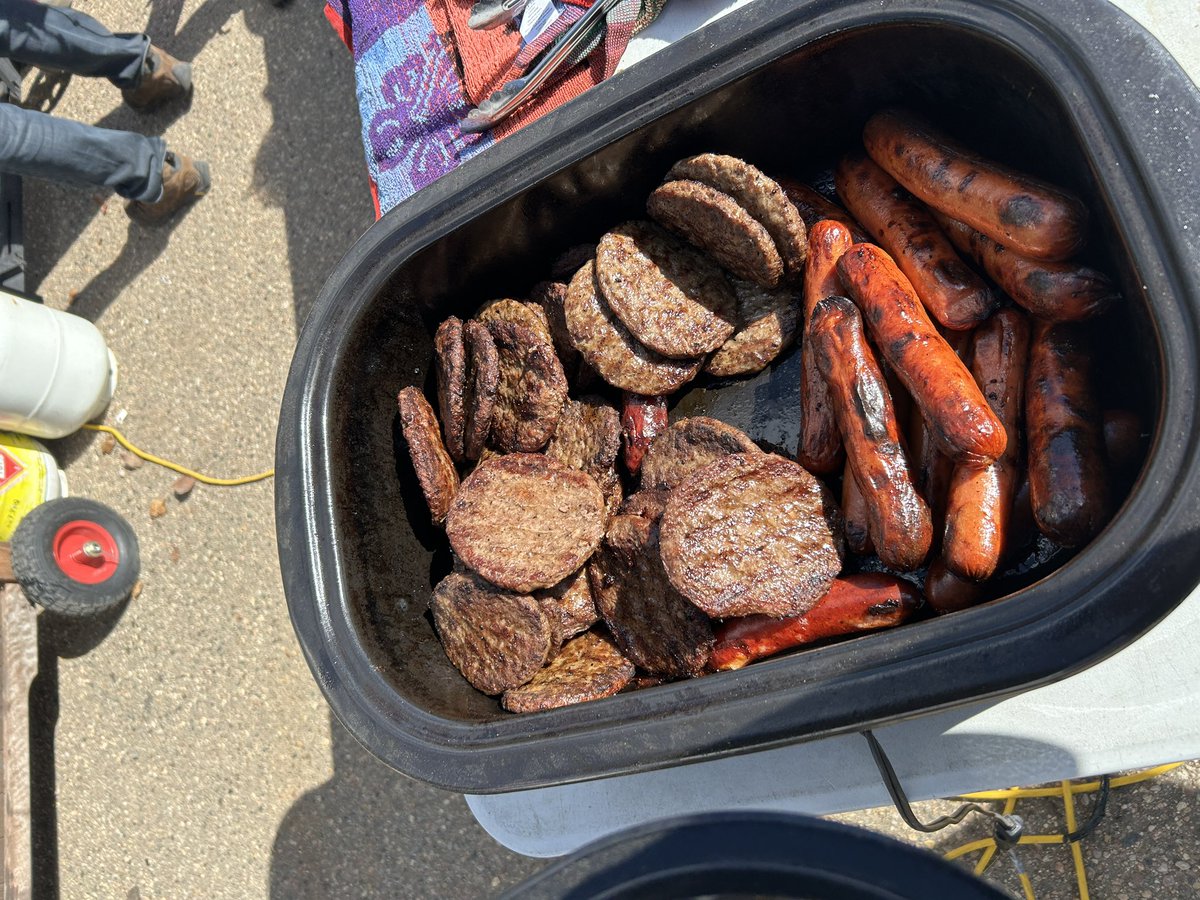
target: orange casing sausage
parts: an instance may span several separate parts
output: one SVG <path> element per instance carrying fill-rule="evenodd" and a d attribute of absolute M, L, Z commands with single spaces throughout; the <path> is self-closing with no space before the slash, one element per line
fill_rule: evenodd
<path fill-rule="evenodd" d="M 884 250 L 870 244 L 855 244 L 839 259 L 838 268 L 842 281 L 861 311 L 883 356 L 889 361 L 926 419 L 939 446 L 951 459 L 983 464 L 1002 455 L 1006 442 L 1005 429 L 986 401 L 964 363 L 934 327 L 907 279 Z"/>
<path fill-rule="evenodd" d="M 962 147 L 908 112 L 892 109 L 874 114 L 864 128 L 863 140 L 869 156 L 912 193 L 933 208 L 967 224 L 1022 255 L 1041 260 L 1063 260 L 1077 253 L 1086 242 L 1087 210 L 1079 199 L 1052 185 L 986 159 Z"/>
<path fill-rule="evenodd" d="M 813 314 L 810 340 L 814 342 L 819 368 L 829 387 L 849 466 L 866 503 L 869 534 L 879 557 L 885 564 L 901 570 L 917 569 L 927 556 L 932 538 L 930 510 L 913 486 L 889 392 L 878 364 L 866 340 L 858 310 L 846 297 L 831 297 L 820 301 Z"/>
<path fill-rule="evenodd" d="M 776 180 L 797 210 L 809 230 L 820 220 L 830 220 L 838 222 L 850 231 L 854 242 L 870 241 L 869 237 L 860 224 L 856 222 L 846 210 L 829 200 L 815 189 L 792 178 L 782 177 Z"/>
<path fill-rule="evenodd" d="M 842 508 L 844 532 L 848 549 L 856 555 L 869 556 L 875 553 L 869 530 L 867 505 L 848 462 L 844 467 L 842 487 Z"/>
<path fill-rule="evenodd" d="M 826 595 L 804 615 L 779 619 L 759 614 L 730 620 L 717 630 L 715 646 L 708 665 L 712 671 L 738 669 L 755 660 L 770 656 L 791 648 L 829 638 L 898 625 L 911 616 L 921 603 L 921 594 L 913 584 L 897 577 L 879 573 L 866 573 L 837 578 Z"/>
<path fill-rule="evenodd" d="M 967 225 L 940 214 L 934 215 L 955 247 L 970 257 L 1016 302 L 1033 315 L 1049 321 L 1081 321 L 1103 313 L 1121 296 L 1112 281 L 1105 275 L 1089 267 L 1069 262 L 1040 261 L 1023 257 Z"/>
<path fill-rule="evenodd" d="M 827 387 L 818 370 L 814 353 L 808 337 L 812 313 L 817 303 L 825 297 L 842 293 L 836 267 L 837 260 L 853 243 L 849 230 L 842 223 L 832 220 L 821 220 L 813 224 L 808 233 L 808 251 L 805 264 L 803 295 L 804 333 L 801 349 L 801 424 L 796 456 L 799 463 L 811 472 L 824 475 L 836 471 L 843 459 L 842 444 Z"/>
<path fill-rule="evenodd" d="M 996 306 L 996 299 L 981 278 L 964 263 L 928 209 L 916 200 L 887 173 L 865 155 L 857 154 L 842 159 L 836 170 L 835 181 L 839 195 L 853 214 L 893 258 L 915 289 L 927 312 L 943 326 L 956 331 L 970 329 L 984 320 Z"/>
<path fill-rule="evenodd" d="M 954 470 L 948 495 L 942 553 L 946 567 L 960 577 L 980 582 L 992 576 L 1001 560 L 1015 493 L 1021 473 L 1020 420 L 1023 408 L 1024 380 L 1029 351 L 1030 327 L 1026 316 L 1016 308 L 1007 308 L 997 312 L 974 332 L 972 372 L 994 412 L 999 416 L 1008 435 L 1008 446 L 999 459 L 984 467 L 957 465 Z"/>
<path fill-rule="evenodd" d="M 1092 350 L 1082 325 L 1037 323 L 1031 344 L 1026 387 L 1026 427 L 1028 443 L 1028 467 L 1033 513 L 1039 529 L 1056 543 L 1069 547 L 1082 545 L 1105 525 L 1109 516 L 1109 482 L 1103 439 L 1102 413 L 1092 382 Z"/>
<path fill-rule="evenodd" d="M 623 458 L 627 469 L 631 475 L 637 475 L 644 455 L 655 437 L 668 428 L 667 398 L 663 396 L 645 396 L 624 392 L 622 403 L 622 430 Z"/>

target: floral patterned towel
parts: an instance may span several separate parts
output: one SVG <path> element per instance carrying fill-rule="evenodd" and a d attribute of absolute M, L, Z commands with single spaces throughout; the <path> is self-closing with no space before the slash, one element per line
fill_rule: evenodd
<path fill-rule="evenodd" d="M 591 5 L 592 0 L 554 0 L 557 13 L 548 26 L 525 42 L 515 25 L 487 31 L 472 31 L 466 24 L 473 0 L 327 0 L 325 15 L 353 54 L 363 143 L 378 216 L 503 137 L 610 76 L 631 38 L 657 16 L 667 0 L 622 0 L 607 14 L 604 40 L 587 48 L 588 54 L 492 130 L 479 134 L 464 134 L 457 125 L 465 112 L 508 80 L 524 72 L 538 55 Z"/>

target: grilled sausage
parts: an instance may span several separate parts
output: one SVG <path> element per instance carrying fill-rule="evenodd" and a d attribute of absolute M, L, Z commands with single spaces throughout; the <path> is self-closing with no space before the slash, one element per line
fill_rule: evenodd
<path fill-rule="evenodd" d="M 846 210 L 829 200 L 815 189 L 794 179 L 780 177 L 777 181 L 800 214 L 809 230 L 820 220 L 835 220 L 849 230 L 854 242 L 868 242 L 870 238 L 865 231 Z"/>
<path fill-rule="evenodd" d="M 623 459 L 630 475 L 637 475 L 644 455 L 655 437 L 668 428 L 667 400 L 666 396 L 644 396 L 625 392 L 623 396 L 621 423 L 621 435 L 623 447 Z"/>
<path fill-rule="evenodd" d="M 962 260 L 927 208 L 916 200 L 887 173 L 865 155 L 857 154 L 843 159 L 836 169 L 835 179 L 839 195 L 853 214 L 893 258 L 915 289 L 926 310 L 947 329 L 967 330 L 982 322 L 996 306 L 996 300 L 989 288 Z"/>
<path fill-rule="evenodd" d="M 933 326 L 908 281 L 885 251 L 871 244 L 855 244 L 838 260 L 838 270 L 844 285 L 860 308 L 883 356 L 889 361 L 928 421 L 941 450 L 956 461 L 985 463 L 1000 456 L 1007 442 L 1003 426 L 988 405 L 966 366 Z"/>
<path fill-rule="evenodd" d="M 1071 262 L 1040 261 L 1024 257 L 963 223 L 935 212 L 935 217 L 953 244 L 970 257 L 1016 302 L 1033 315 L 1049 321 L 1081 321 L 1105 312 L 1120 296 L 1113 282 L 1105 275 L 1091 268 Z"/>
<path fill-rule="evenodd" d="M 818 303 L 812 317 L 810 337 L 815 347 L 819 369 L 829 387 L 850 470 L 865 498 L 869 533 L 880 559 L 887 565 L 903 570 L 918 568 L 928 554 L 933 533 L 929 509 L 912 484 L 892 404 L 882 373 L 866 340 L 858 309 L 845 297 L 829 297 Z"/>
<path fill-rule="evenodd" d="M 795 647 L 825 639 L 897 625 L 908 619 L 921 603 L 921 594 L 914 585 L 903 579 L 880 573 L 868 573 L 836 578 L 828 593 L 806 614 L 781 619 L 758 615 L 729 620 L 718 630 L 714 649 L 709 661 L 709 668 L 714 671 L 738 669 L 755 660 L 767 657 Z"/>
<path fill-rule="evenodd" d="M 972 371 L 993 410 L 1001 419 L 1009 438 L 1004 454 L 985 468 L 960 464 L 955 467 L 948 496 L 942 554 L 947 568 L 961 577 L 981 581 L 991 577 L 1000 561 L 1021 467 L 1020 444 L 1020 418 L 1023 407 L 1024 377 L 1028 358 L 1030 329 L 1026 316 L 1014 307 L 997 312 L 974 333 Z"/>
<path fill-rule="evenodd" d="M 1040 530 L 1058 544 L 1069 547 L 1082 545 L 1102 528 L 1109 516 L 1109 482 L 1103 442 L 1102 415 L 1091 379 L 1093 354 L 1082 325 L 1038 323 L 1033 335 L 1029 359 L 1026 393 L 1026 425 L 1028 440 L 1028 468 L 1034 516 Z"/>
<path fill-rule="evenodd" d="M 848 463 L 844 467 L 842 487 L 842 507 L 844 532 L 848 549 L 856 555 L 867 556 L 873 555 L 875 551 L 869 532 L 867 507 L 866 502 Z"/>
<path fill-rule="evenodd" d="M 1063 260 L 1078 252 L 1086 240 L 1087 210 L 1079 199 L 1054 186 L 984 158 L 963 147 L 908 112 L 892 109 L 876 113 L 865 125 L 863 140 L 869 155 L 909 191 L 935 209 L 967 224 L 1024 256 L 1044 260 Z"/>
<path fill-rule="evenodd" d="M 818 369 L 812 344 L 808 337 L 813 310 L 820 299 L 842 293 L 836 267 L 838 258 L 853 244 L 850 233 L 845 225 L 830 218 L 814 223 L 808 231 L 809 241 L 804 276 L 803 300 L 804 308 L 804 335 L 801 347 L 801 423 L 796 458 L 810 472 L 823 475 L 835 471 L 842 460 L 842 444 L 827 387 Z"/>
<path fill-rule="evenodd" d="M 939 558 L 931 565 L 927 574 L 924 588 L 925 598 L 929 606 L 939 614 L 943 614 L 960 610 L 975 605 L 984 599 L 985 593 L 983 587 L 977 583 L 959 577 L 947 568 L 943 560 Z"/>

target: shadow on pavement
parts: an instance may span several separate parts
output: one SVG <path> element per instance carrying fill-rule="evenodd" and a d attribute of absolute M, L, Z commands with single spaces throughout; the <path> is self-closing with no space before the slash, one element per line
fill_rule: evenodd
<path fill-rule="evenodd" d="M 410 779 L 391 770 L 364 749 L 331 714 L 330 723 L 334 774 L 329 781 L 301 797 L 287 812 L 277 833 L 271 857 L 270 890 L 271 900 L 323 900 L 330 897 L 431 897 L 480 898 L 494 896 L 543 868 L 549 861 L 520 857 L 497 844 L 477 825 L 463 798 Z"/>

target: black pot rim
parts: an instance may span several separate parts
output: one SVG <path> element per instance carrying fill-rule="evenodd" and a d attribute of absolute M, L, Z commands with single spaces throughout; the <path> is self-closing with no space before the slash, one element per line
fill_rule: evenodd
<path fill-rule="evenodd" d="M 873 2 L 758 0 L 666 48 L 479 155 L 391 211 L 351 248 L 322 289 L 300 336 L 285 390 L 276 449 L 276 523 L 284 587 L 294 628 L 310 668 L 337 717 L 366 747 L 392 767 L 443 788 L 474 793 L 511 791 L 669 766 L 836 734 L 1039 686 L 1075 673 L 1126 646 L 1169 612 L 1200 580 L 1200 556 L 1171 548 L 1200 529 L 1200 464 L 1197 399 L 1200 226 L 1185 201 L 1200 196 L 1200 176 L 1193 161 L 1179 159 L 1169 132 L 1193 137 L 1200 117 L 1200 95 L 1167 52 L 1135 22 L 1102 0 L 1070 0 L 1046 9 L 1032 0 L 989 3 L 897 0 L 882 10 Z M 769 661 L 717 678 L 664 686 L 577 707 L 479 725 L 436 716 L 399 696 L 366 657 L 347 606 L 328 481 L 330 376 L 344 362 L 338 342 L 404 260 L 477 215 L 696 96 L 714 90 L 821 36 L 877 24 L 928 23 L 980 33 L 1003 43 L 1075 100 L 1068 104 L 1107 201 L 1121 210 L 1122 237 L 1153 301 L 1162 377 L 1158 428 L 1142 476 L 1125 506 L 1103 534 L 1050 578 L 995 604 L 972 610 L 967 628 L 957 616 L 807 653 L 800 684 L 794 658 Z M 934 683 L 913 677 L 932 655 L 956 676 Z M 1150 110 L 1143 85 L 1168 98 Z M 678 690 L 700 700 L 681 712 Z M 734 712 L 719 702 L 725 694 L 742 698 Z"/>

